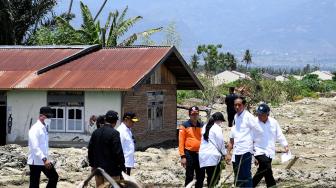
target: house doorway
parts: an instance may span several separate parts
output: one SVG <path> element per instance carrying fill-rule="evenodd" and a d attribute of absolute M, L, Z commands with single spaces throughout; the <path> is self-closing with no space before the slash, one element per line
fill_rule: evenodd
<path fill-rule="evenodd" d="M 7 110 L 6 105 L 6 96 L 5 92 L 1 92 L 0 90 L 0 145 L 5 145 L 6 143 L 6 134 L 7 136 L 6 127 Z"/>

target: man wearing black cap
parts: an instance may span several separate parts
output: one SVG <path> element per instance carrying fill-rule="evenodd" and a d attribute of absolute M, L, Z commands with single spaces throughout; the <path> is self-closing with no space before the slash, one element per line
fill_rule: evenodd
<path fill-rule="evenodd" d="M 105 124 L 100 128 L 95 130 L 92 134 L 88 147 L 88 153 L 89 165 L 94 169 L 99 167 L 105 170 L 110 176 L 116 180 L 121 180 L 121 172 L 125 170 L 125 161 L 123 152 L 120 140 L 120 135 L 118 131 L 114 129 L 115 126 L 118 119 L 118 113 L 111 110 L 106 113 L 105 118 Z M 99 175 L 95 177 L 96 181 L 96 185 L 97 187 L 104 183 L 104 178 Z"/>
<path fill-rule="evenodd" d="M 289 152 L 288 143 L 277 121 L 273 118 L 268 116 L 270 112 L 270 108 L 267 104 L 263 103 L 258 106 L 257 110 L 258 118 L 257 116 L 258 127 L 262 128 L 262 132 L 255 132 L 254 149 L 254 154 L 256 162 L 259 166 L 256 173 L 253 178 L 253 187 L 256 187 L 262 178 L 265 178 L 265 180 L 267 187 L 272 187 L 276 185 L 276 182 L 273 176 L 272 167 L 272 160 L 275 156 L 275 142 L 278 141 L 285 148 L 285 152 Z"/>
<path fill-rule="evenodd" d="M 27 163 L 30 169 L 30 188 L 39 188 L 40 177 L 41 171 L 45 174 L 48 179 L 47 187 L 53 188 L 57 187 L 58 175 L 53 165 L 48 157 L 48 127 L 50 124 L 52 115 L 52 111 L 50 107 L 40 107 L 40 114 L 38 119 L 36 123 L 31 127 L 29 131 L 28 142 L 28 149 L 29 147 L 28 155 L 28 159 Z"/>
<path fill-rule="evenodd" d="M 126 172 L 129 176 L 132 168 L 134 168 L 134 162 L 135 144 L 135 140 L 133 135 L 131 129 L 139 119 L 137 118 L 135 113 L 131 112 L 126 112 L 123 117 L 123 121 L 117 129 L 120 134 L 120 137 L 124 155 L 125 159 Z"/>

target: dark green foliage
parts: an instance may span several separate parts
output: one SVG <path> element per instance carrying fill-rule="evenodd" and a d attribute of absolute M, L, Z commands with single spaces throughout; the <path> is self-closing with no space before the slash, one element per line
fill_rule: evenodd
<path fill-rule="evenodd" d="M 313 74 L 309 74 L 305 76 L 304 76 L 302 80 L 302 84 L 310 90 L 313 91 L 317 92 L 321 90 L 320 85 L 320 80 L 318 79 L 318 75 Z"/>
<path fill-rule="evenodd" d="M 198 58 L 197 54 L 193 54 L 195 55 L 192 55 L 190 65 L 191 69 L 195 72 L 197 71 L 199 64 L 199 56 Z"/>
<path fill-rule="evenodd" d="M 197 55 L 201 55 L 204 62 L 203 68 L 207 76 L 208 75 L 213 75 L 228 69 L 233 70 L 237 69 L 237 61 L 234 56 L 234 55 L 229 52 L 224 53 L 218 51 L 222 48 L 221 44 L 216 45 L 211 44 L 207 45 L 199 45 L 197 48 Z"/>
<path fill-rule="evenodd" d="M 11 45 L 17 45 L 26 43 L 31 34 L 35 32 L 38 27 L 48 20 L 47 17 L 52 12 L 52 8 L 56 5 L 57 1 L 55 0 L 34 0 L 36 1 L 28 0 L 0 0 L 0 44 Z"/>

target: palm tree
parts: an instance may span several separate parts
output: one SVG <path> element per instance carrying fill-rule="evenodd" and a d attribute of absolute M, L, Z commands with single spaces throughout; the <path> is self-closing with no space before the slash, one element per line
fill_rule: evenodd
<path fill-rule="evenodd" d="M 252 62 L 252 54 L 251 56 L 250 52 L 248 48 L 245 52 L 242 62 L 245 62 L 246 64 L 246 69 L 245 74 L 247 72 L 247 68 L 248 64 L 251 64 Z"/>
<path fill-rule="evenodd" d="M 191 56 L 191 68 L 193 71 L 194 73 L 197 69 L 199 64 L 199 56 L 196 54 L 195 54 Z"/>

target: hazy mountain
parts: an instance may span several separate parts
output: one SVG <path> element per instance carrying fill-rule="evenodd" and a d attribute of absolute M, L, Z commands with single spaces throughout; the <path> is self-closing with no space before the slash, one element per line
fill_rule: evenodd
<path fill-rule="evenodd" d="M 170 22 L 174 21 L 177 25 L 177 30 L 182 39 L 182 52 L 188 61 L 198 44 L 219 43 L 223 44 L 225 50 L 230 50 L 240 57 L 245 49 L 251 49 L 256 62 L 260 64 L 295 64 L 316 63 L 323 67 L 327 63 L 328 67 L 335 68 L 336 58 L 336 0 L 330 0 L 213 0 L 132 0 L 114 1 L 110 0 L 99 19 L 104 22 L 110 10 L 120 9 L 129 6 L 129 16 L 140 15 L 144 17 L 143 21 L 134 27 L 135 31 L 140 31 L 149 28 L 160 26 L 165 26 Z M 83 0 L 87 4 L 94 13 L 98 10 L 103 1 L 101 0 Z M 57 8 L 57 12 L 67 11 L 69 1 L 67 0 L 61 0 Z M 75 0 L 73 11 L 77 16 L 75 23 L 80 24 L 79 18 L 80 14 L 79 5 L 79 1 Z M 159 41 L 162 39 L 163 34 L 159 34 L 153 38 Z"/>

